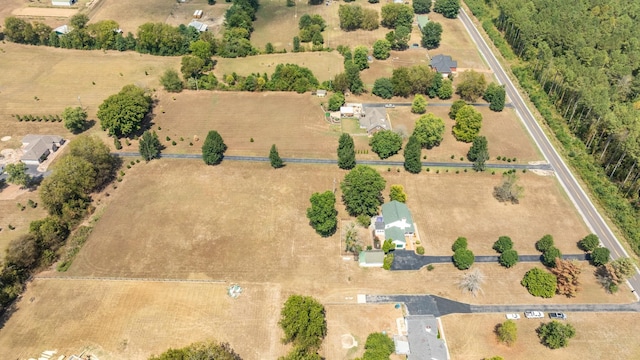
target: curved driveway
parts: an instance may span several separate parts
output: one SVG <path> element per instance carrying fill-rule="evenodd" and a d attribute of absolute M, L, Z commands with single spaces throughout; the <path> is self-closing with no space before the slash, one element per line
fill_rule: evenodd
<path fill-rule="evenodd" d="M 558 180 L 582 216 L 590 230 L 598 236 L 605 247 L 610 248 L 613 259 L 629 256 L 616 237 L 579 184 L 561 157 L 552 145 L 514 85 L 465 11 L 461 8 L 459 17 L 483 56 L 501 84 L 505 85 L 506 92 L 514 107 L 516 112 L 547 161 L 554 169 Z M 628 281 L 633 289 L 640 289 L 640 277 L 638 272 Z"/>

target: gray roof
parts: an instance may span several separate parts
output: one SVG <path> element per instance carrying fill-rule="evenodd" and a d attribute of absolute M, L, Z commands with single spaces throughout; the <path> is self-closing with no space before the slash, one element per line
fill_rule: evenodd
<path fill-rule="evenodd" d="M 201 22 L 193 20 L 188 25 L 188 26 L 196 28 L 198 31 L 202 32 L 207 31 L 208 25 L 205 24 Z"/>
<path fill-rule="evenodd" d="M 380 127 L 387 130 L 391 130 L 391 125 L 387 117 L 386 110 L 384 107 L 366 107 L 366 105 L 363 109 L 365 114 L 359 118 L 360 127 L 365 129 L 368 131 L 375 129 L 376 127 Z"/>
<path fill-rule="evenodd" d="M 448 359 L 446 346 L 444 342 L 438 338 L 438 323 L 435 317 L 428 315 L 422 315 L 418 316 L 406 316 L 409 347 L 410 353 L 407 358 L 409 360 L 444 360 Z"/>
<path fill-rule="evenodd" d="M 385 256 L 384 252 L 380 250 L 368 250 L 366 251 L 361 251 L 359 254 L 359 263 L 376 264 L 383 263 Z"/>
<path fill-rule="evenodd" d="M 53 30 L 54 32 L 60 35 L 64 35 L 69 33 L 71 30 L 71 28 L 67 25 L 63 25 L 58 27 Z"/>
<path fill-rule="evenodd" d="M 411 213 L 406 205 L 406 204 L 393 200 L 393 201 L 386 203 L 382 205 L 382 214 L 384 218 L 385 224 L 389 225 L 390 224 L 396 221 L 400 221 L 404 218 L 410 226 L 407 230 L 409 232 L 414 232 L 414 228 Z"/>
<path fill-rule="evenodd" d="M 64 141 L 62 137 L 54 135 L 35 135 L 29 134 L 22 139 L 23 147 L 24 145 L 22 160 L 34 160 L 40 161 L 44 155 L 49 153 L 53 150 L 55 146 L 61 145 Z"/>
<path fill-rule="evenodd" d="M 453 68 L 457 68 L 457 61 L 452 60 L 451 56 L 439 54 L 433 57 L 430 62 L 430 66 L 438 72 L 441 73 L 451 73 Z"/>
<path fill-rule="evenodd" d="M 385 226 L 384 219 L 382 216 L 376 216 L 375 218 L 374 227 L 375 225 L 375 230 L 384 230 Z"/>

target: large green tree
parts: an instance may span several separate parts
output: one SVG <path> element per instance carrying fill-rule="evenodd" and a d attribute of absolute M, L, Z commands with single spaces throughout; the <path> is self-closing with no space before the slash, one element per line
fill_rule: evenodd
<path fill-rule="evenodd" d="M 432 1 L 430 0 L 414 0 L 412 3 L 413 8 L 415 13 L 418 14 L 426 14 L 430 12 L 431 10 Z"/>
<path fill-rule="evenodd" d="M 85 128 L 87 124 L 86 122 L 87 118 L 87 112 L 80 107 L 68 107 L 63 110 L 62 117 L 64 125 L 67 129 L 74 133 L 78 133 L 82 132 Z"/>
<path fill-rule="evenodd" d="M 389 28 L 396 28 L 399 26 L 404 26 L 410 28 L 413 21 L 414 15 L 413 8 L 407 5 L 399 3 L 391 3 L 383 6 L 381 10 L 381 22 L 382 26 Z"/>
<path fill-rule="evenodd" d="M 490 109 L 493 111 L 499 112 L 503 110 L 505 105 L 505 100 L 506 94 L 505 87 L 492 82 L 488 86 L 483 96 L 484 100 L 490 103 Z"/>
<path fill-rule="evenodd" d="M 340 5 L 338 10 L 339 20 L 339 24 L 341 29 L 347 31 L 352 31 L 357 29 L 361 26 L 363 19 L 364 15 L 362 7 L 359 5 Z"/>
<path fill-rule="evenodd" d="M 7 174 L 7 182 L 23 187 L 27 187 L 30 182 L 30 177 L 27 173 L 27 165 L 21 162 L 11 163 L 6 165 L 4 170 Z"/>
<path fill-rule="evenodd" d="M 202 153 L 205 164 L 210 165 L 215 165 L 219 164 L 222 160 L 227 147 L 222 138 L 220 134 L 217 131 L 213 130 L 208 132 L 208 134 L 203 144 L 202 149 Z"/>
<path fill-rule="evenodd" d="M 456 88 L 456 93 L 459 94 L 462 99 L 471 102 L 475 101 L 484 94 L 487 84 L 484 75 L 473 70 L 466 70 L 459 75 L 459 82 Z"/>
<path fill-rule="evenodd" d="M 435 0 L 434 8 L 434 12 L 441 13 L 444 17 L 453 19 L 457 17 L 460 7 L 460 0 Z"/>
<path fill-rule="evenodd" d="M 139 150 L 140 154 L 145 161 L 149 161 L 159 157 L 162 146 L 156 132 L 147 130 L 143 134 L 139 142 Z"/>
<path fill-rule="evenodd" d="M 446 79 L 447 80 L 443 80 L 441 85 L 437 92 L 437 95 L 439 99 L 443 99 L 444 100 L 449 99 L 452 97 L 453 93 L 453 88 L 452 83 L 450 80 Z"/>
<path fill-rule="evenodd" d="M 343 93 L 339 92 L 335 92 L 329 99 L 328 106 L 328 110 L 331 111 L 336 111 L 340 110 L 340 107 L 344 104 L 345 100 Z"/>
<path fill-rule="evenodd" d="M 544 345 L 552 349 L 556 349 L 568 346 L 568 340 L 574 337 L 576 334 L 575 328 L 570 324 L 564 324 L 555 320 L 541 325 L 536 330 L 541 341 Z"/>
<path fill-rule="evenodd" d="M 367 58 L 368 56 L 368 48 L 365 46 L 359 46 L 354 49 L 353 57 L 353 61 L 358 67 L 360 71 L 369 68 L 369 63 Z"/>
<path fill-rule="evenodd" d="M 385 159 L 398 153 L 402 146 L 402 137 L 397 133 L 393 131 L 389 130 L 383 130 L 374 134 L 369 143 L 372 149 L 381 159 Z"/>
<path fill-rule="evenodd" d="M 441 39 L 442 32 L 443 30 L 442 25 L 438 23 L 433 21 L 429 21 L 421 30 L 421 45 L 425 48 L 430 49 L 434 49 L 439 47 Z"/>
<path fill-rule="evenodd" d="M 411 135 L 404 149 L 404 168 L 409 172 L 415 174 L 419 173 L 422 169 L 421 159 L 421 148 L 420 141 L 415 137 L 417 136 Z"/>
<path fill-rule="evenodd" d="M 194 78 L 196 79 L 200 77 L 204 69 L 205 61 L 201 58 L 197 56 L 191 55 L 186 55 L 182 57 L 181 64 L 181 73 L 185 79 Z"/>
<path fill-rule="evenodd" d="M 184 89 L 184 85 L 177 71 L 171 69 L 167 69 L 160 78 L 160 82 L 163 86 L 166 91 L 171 92 L 180 92 Z"/>
<path fill-rule="evenodd" d="M 327 326 L 324 306 L 315 299 L 309 296 L 295 295 L 291 295 L 285 303 L 281 311 L 281 317 L 279 323 L 284 332 L 283 342 L 287 343 L 291 343 L 295 346 L 305 349 L 317 349 L 320 345 L 327 332 Z"/>
<path fill-rule="evenodd" d="M 386 182 L 382 176 L 373 168 L 365 165 L 356 165 L 345 177 L 343 182 L 341 183 L 342 197 L 348 213 L 353 216 L 365 215 L 372 216 L 377 214 L 379 206 L 383 203 L 382 191 L 386 187 Z"/>
<path fill-rule="evenodd" d="M 69 155 L 76 156 L 88 161 L 92 165 L 95 172 L 95 185 L 93 190 L 97 190 L 102 188 L 115 177 L 116 159 L 110 152 L 109 148 L 100 138 L 95 135 L 81 135 L 72 140 L 69 144 Z"/>
<path fill-rule="evenodd" d="M 379 78 L 375 80 L 373 90 L 372 88 L 372 93 L 384 99 L 391 99 L 393 96 L 393 84 L 391 79 L 387 78 Z"/>
<path fill-rule="evenodd" d="M 147 95 L 143 89 L 133 85 L 125 85 L 119 93 L 109 96 L 98 108 L 97 116 L 100 120 L 102 129 L 108 131 L 109 135 L 118 137 L 129 136 L 140 130 L 143 120 L 151 108 L 152 102 L 151 97 Z"/>
<path fill-rule="evenodd" d="M 528 290 L 531 295 L 546 298 L 550 298 L 554 296 L 556 292 L 557 282 L 556 276 L 539 268 L 535 267 L 527 272 L 520 283 Z"/>
<path fill-rule="evenodd" d="M 463 142 L 472 142 L 479 134 L 482 124 L 482 116 L 472 105 L 464 105 L 456 114 L 456 123 L 453 127 L 452 131 L 456 139 Z"/>
<path fill-rule="evenodd" d="M 382 360 L 389 359 L 389 356 L 395 351 L 395 347 L 394 342 L 389 336 L 383 333 L 372 333 L 368 335 L 364 346 L 365 350 L 363 355 L 362 360 Z"/>
<path fill-rule="evenodd" d="M 415 124 L 413 135 L 419 143 L 421 147 L 428 149 L 438 146 L 442 142 L 445 126 L 443 119 L 440 118 L 431 113 L 419 117 Z"/>
<path fill-rule="evenodd" d="M 80 157 L 69 155 L 58 160 L 52 173 L 49 177 L 45 178 L 40 186 L 40 195 L 43 206 L 51 215 L 62 216 L 65 221 L 71 221 L 77 219 L 82 216 L 89 202 L 89 195 L 92 189 L 96 188 L 96 173 L 91 163 Z"/>
<path fill-rule="evenodd" d="M 425 98 L 421 94 L 416 94 L 412 103 L 411 112 L 417 114 L 424 114 L 426 111 L 427 106 L 427 102 Z"/>
<path fill-rule="evenodd" d="M 315 193 L 310 197 L 311 206 L 307 210 L 307 216 L 311 225 L 320 236 L 327 237 L 332 235 L 336 232 L 337 226 L 337 213 L 335 206 L 336 199 L 334 193 L 331 191 L 327 191 L 323 193 Z"/>
<path fill-rule="evenodd" d="M 448 115 L 450 119 L 455 120 L 458 111 L 467 104 L 464 100 L 457 100 L 455 101 L 454 101 L 450 108 Z"/>
<path fill-rule="evenodd" d="M 486 137 L 482 136 L 478 136 L 474 138 L 474 139 L 471 147 L 467 154 L 467 158 L 471 161 L 473 161 L 473 166 L 474 170 L 479 171 L 484 171 L 486 162 L 489 158 L 488 143 Z"/>
<path fill-rule="evenodd" d="M 590 252 L 594 250 L 600 245 L 600 241 L 597 235 L 593 234 L 589 234 L 579 241 L 578 245 L 581 249 L 585 251 Z"/>
<path fill-rule="evenodd" d="M 338 164 L 339 168 L 349 170 L 356 166 L 355 147 L 353 139 L 348 133 L 342 133 L 340 137 L 337 150 L 338 160 Z"/>
<path fill-rule="evenodd" d="M 373 56 L 375 59 L 382 60 L 386 60 L 390 55 L 391 46 L 390 42 L 385 39 L 381 39 L 376 41 L 373 46 Z"/>
<path fill-rule="evenodd" d="M 270 163 L 273 168 L 276 169 L 283 167 L 284 165 L 283 161 L 279 155 L 279 153 L 275 144 L 272 144 L 269 155 Z"/>

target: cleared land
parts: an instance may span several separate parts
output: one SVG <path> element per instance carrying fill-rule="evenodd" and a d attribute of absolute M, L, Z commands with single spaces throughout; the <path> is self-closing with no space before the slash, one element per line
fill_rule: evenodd
<path fill-rule="evenodd" d="M 149 22 L 164 22 L 171 18 L 173 12 L 181 9 L 181 4 L 175 1 L 165 1 L 143 0 L 132 2 L 126 2 L 115 0 L 99 0 L 99 2 L 90 13 L 91 22 L 95 22 L 103 20 L 115 20 L 120 26 L 125 33 L 130 32 L 136 34 L 139 25 Z"/>
<path fill-rule="evenodd" d="M 547 319 L 525 319 L 517 320 L 518 332 L 518 339 L 511 348 L 498 342 L 493 330 L 496 325 L 506 320 L 503 314 L 479 315 L 449 315 L 442 318 L 445 333 L 452 359 L 478 359 L 487 358 L 498 355 L 508 359 L 516 359 L 529 360 L 550 358 L 565 359 L 636 359 L 640 357 L 640 345 L 636 340 L 636 324 L 640 319 L 640 315 L 636 313 L 568 313 L 568 322 L 576 328 L 576 337 L 570 340 L 567 348 L 552 350 L 547 348 L 540 343 L 535 330 L 541 323 L 551 321 Z"/>
<path fill-rule="evenodd" d="M 26 205 L 29 199 L 35 202 L 40 201 L 38 192 L 30 192 L 26 190 L 19 190 L 17 185 L 10 185 L 0 190 L 0 253 L 4 258 L 5 250 L 11 240 L 28 233 L 30 222 L 42 218 L 46 217 L 46 211 L 39 206 L 34 209 Z M 22 212 L 18 207 L 18 203 L 26 207 Z M 8 229 L 10 225 L 16 228 L 13 230 Z"/>
<path fill-rule="evenodd" d="M 65 18 L 70 17 L 79 11 L 77 9 L 61 8 L 44 8 L 26 7 L 24 8 L 17 9 L 12 12 L 12 15 L 26 17 L 63 17 Z"/>

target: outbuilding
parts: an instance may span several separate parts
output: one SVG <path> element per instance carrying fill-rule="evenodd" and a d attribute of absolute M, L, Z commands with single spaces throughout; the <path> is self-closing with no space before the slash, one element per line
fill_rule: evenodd
<path fill-rule="evenodd" d="M 379 250 L 366 250 L 360 252 L 358 258 L 360 267 L 382 267 L 384 262 L 385 255 L 383 251 Z"/>
<path fill-rule="evenodd" d="M 52 0 L 52 5 L 55 6 L 71 6 L 77 1 L 75 0 Z"/>
<path fill-rule="evenodd" d="M 194 28 L 200 32 L 204 32 L 207 31 L 208 25 L 198 21 L 194 20 L 187 25 Z"/>

